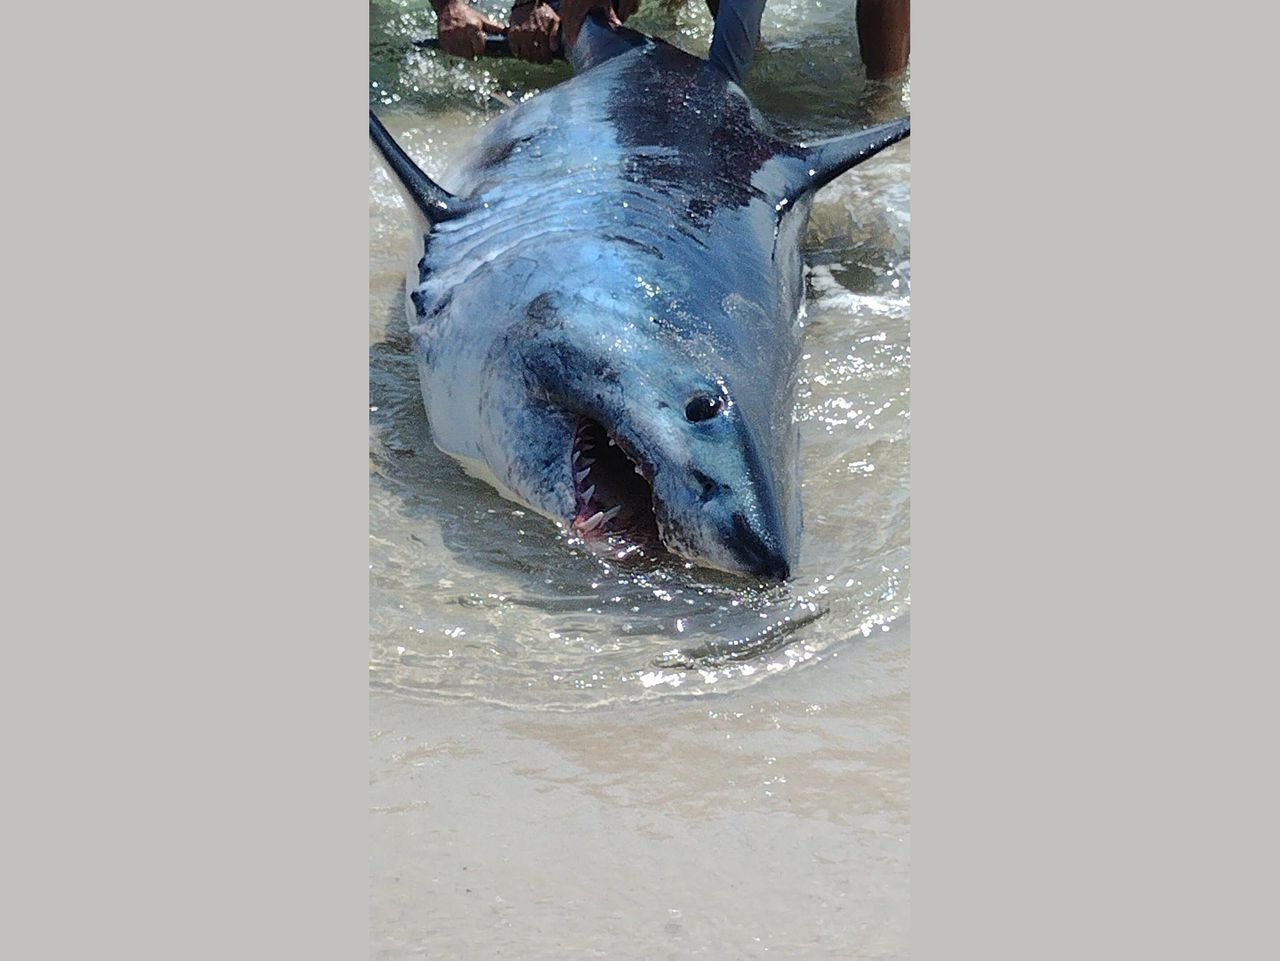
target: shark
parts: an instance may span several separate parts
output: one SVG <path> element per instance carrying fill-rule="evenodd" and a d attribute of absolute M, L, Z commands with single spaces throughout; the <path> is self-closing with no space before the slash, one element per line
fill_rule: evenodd
<path fill-rule="evenodd" d="M 370 110 L 370 137 L 403 193 L 421 234 L 421 255 L 406 277 L 409 330 L 433 442 L 473 476 L 593 545 L 655 545 L 695 565 L 771 581 L 788 580 L 797 563 L 802 522 L 795 406 L 803 330 L 803 238 L 814 194 L 831 180 L 910 134 L 909 117 L 810 144 L 783 141 L 726 71 L 667 42 L 590 17 L 566 52 L 574 76 L 505 111 L 483 129 L 438 183 L 419 168 Z"/>

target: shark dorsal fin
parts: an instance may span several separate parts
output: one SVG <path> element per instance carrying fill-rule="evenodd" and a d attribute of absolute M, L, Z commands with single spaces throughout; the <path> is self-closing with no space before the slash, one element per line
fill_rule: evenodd
<path fill-rule="evenodd" d="M 472 205 L 466 200 L 450 193 L 436 183 L 422 171 L 399 145 L 371 110 L 370 115 L 370 137 L 404 191 L 431 224 L 458 216 L 470 209 Z"/>
<path fill-rule="evenodd" d="M 576 41 L 567 49 L 566 54 L 573 67 L 575 74 L 579 74 L 610 59 L 636 48 L 657 42 L 652 38 L 626 27 L 610 28 L 599 11 L 592 9 L 584 20 Z"/>
<path fill-rule="evenodd" d="M 841 174 L 878 153 L 887 147 L 909 136 L 910 132 L 910 118 L 906 117 L 860 131 L 800 147 L 798 156 L 785 157 L 786 173 L 785 200 L 792 204 L 806 194 L 821 188 Z"/>

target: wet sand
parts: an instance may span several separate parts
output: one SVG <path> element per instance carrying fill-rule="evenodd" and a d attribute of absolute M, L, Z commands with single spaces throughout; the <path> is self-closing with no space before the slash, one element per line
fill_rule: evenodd
<path fill-rule="evenodd" d="M 890 631 L 855 639 L 829 657 L 735 692 L 563 713 L 513 711 L 481 704 L 417 702 L 375 693 L 371 705 L 371 958 L 617 959 L 698 958 L 879 959 L 906 957 L 909 914 L 909 626 L 904 617 Z"/>

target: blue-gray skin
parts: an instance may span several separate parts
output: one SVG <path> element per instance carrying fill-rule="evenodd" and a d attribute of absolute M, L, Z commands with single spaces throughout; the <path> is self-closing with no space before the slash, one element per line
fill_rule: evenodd
<path fill-rule="evenodd" d="M 795 407 L 803 289 L 800 245 L 814 189 L 909 133 L 909 119 L 807 147 L 777 140 L 738 86 L 713 64 L 625 28 L 614 32 L 589 18 L 569 54 L 576 76 L 512 109 L 486 127 L 441 188 L 418 169 L 371 114 L 371 135 L 424 221 L 425 254 L 409 278 L 411 332 L 434 443 L 507 496 L 594 540 L 659 538 L 668 550 L 700 565 L 781 580 L 794 568 L 801 528 Z"/>

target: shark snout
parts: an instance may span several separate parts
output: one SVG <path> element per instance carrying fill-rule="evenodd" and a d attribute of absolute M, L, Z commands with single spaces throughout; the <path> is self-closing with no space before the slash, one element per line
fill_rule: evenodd
<path fill-rule="evenodd" d="M 786 580 L 790 575 L 790 562 L 781 542 L 780 531 L 763 529 L 758 525 L 753 525 L 744 513 L 738 512 L 732 515 L 730 534 L 725 544 L 744 570 L 752 574 L 779 581 Z"/>
<path fill-rule="evenodd" d="M 713 494 L 704 483 L 701 498 L 665 498 L 659 494 L 655 501 L 659 516 L 659 533 L 664 544 L 674 553 L 707 566 L 731 572 L 777 581 L 785 581 L 790 577 L 793 559 L 781 513 L 769 502 L 754 496 L 737 496 L 731 488 L 718 486 Z M 673 512 L 669 508 L 677 504 L 682 508 Z"/>
<path fill-rule="evenodd" d="M 728 420 L 706 431 L 706 446 L 693 448 L 696 459 L 683 474 L 668 475 L 680 478 L 679 488 L 656 491 L 663 507 L 672 507 L 669 548 L 682 555 L 720 569 L 782 582 L 791 576 L 798 522 L 789 474 L 778 467 L 779 458 L 774 448 L 762 446 L 747 425 Z"/>

